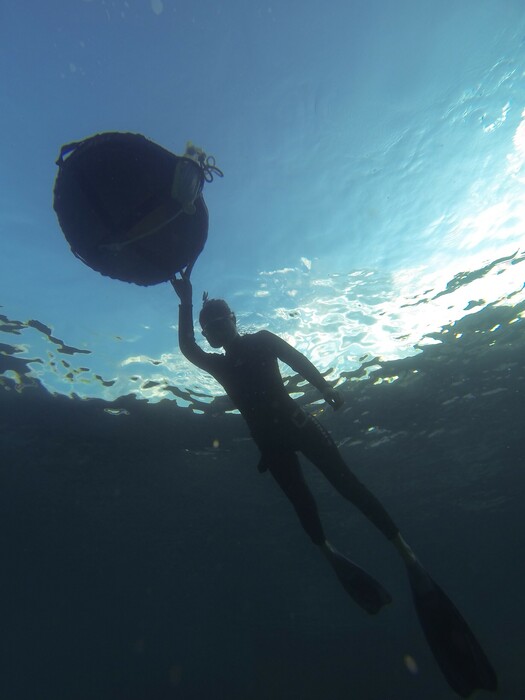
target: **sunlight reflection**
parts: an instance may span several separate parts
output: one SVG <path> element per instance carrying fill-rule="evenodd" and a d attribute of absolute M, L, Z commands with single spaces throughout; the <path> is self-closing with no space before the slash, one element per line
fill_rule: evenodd
<path fill-rule="evenodd" d="M 440 329 L 491 304 L 511 306 L 525 300 L 525 198 L 523 193 L 525 156 L 525 113 L 524 109 L 513 134 L 509 134 L 510 152 L 504 155 L 502 166 L 483 179 L 474 174 L 468 195 L 459 204 L 437 217 L 419 233 L 422 239 L 435 241 L 432 254 L 423 260 L 421 254 L 406 255 L 407 267 L 392 270 L 364 269 L 334 274 L 322 274 L 315 259 L 298 257 L 297 266 L 260 272 L 255 287 L 235 292 L 240 330 L 254 332 L 264 327 L 278 334 L 308 356 L 317 367 L 335 380 L 340 373 L 356 370 L 364 363 L 397 359 L 418 353 L 423 346 L 441 342 L 436 336 Z M 32 374 L 53 391 L 85 398 L 96 396 L 111 400 L 130 393 L 149 401 L 158 401 L 169 396 L 180 405 L 198 410 L 217 396 L 223 395 L 223 390 L 210 376 L 190 365 L 177 349 L 156 355 L 136 354 L 119 359 L 98 353 L 97 362 L 105 365 L 96 371 L 75 367 L 48 352 L 52 340 L 54 353 L 64 351 L 64 346 L 35 322 L 22 323 L 15 327 L 4 321 L 6 332 L 24 332 L 31 342 L 14 350 L 19 357 L 37 356 L 31 361 Z M 501 115 L 484 130 L 488 134 L 504 124 L 510 133 L 510 105 L 508 101 L 501 109 Z M 174 327 L 168 323 L 165 347 L 173 348 Z M 3 373 L 16 387 L 22 384 L 15 374 Z M 206 351 L 211 350 L 199 335 L 197 340 Z M 397 376 L 379 380 L 393 383 Z M 289 368 L 282 367 L 285 375 L 293 374 Z M 489 330 L 497 337 L 496 325 Z M 74 351 L 90 354 L 92 349 Z M 370 368 L 360 376 L 369 376 Z"/>

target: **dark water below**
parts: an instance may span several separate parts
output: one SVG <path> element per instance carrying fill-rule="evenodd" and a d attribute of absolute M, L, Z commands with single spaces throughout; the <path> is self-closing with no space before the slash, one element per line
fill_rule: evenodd
<path fill-rule="evenodd" d="M 372 619 L 352 602 L 302 531 L 290 507 L 269 476 L 257 473 L 257 453 L 239 416 L 218 414 L 195 415 L 169 401 L 153 405 L 127 397 L 109 407 L 127 408 L 129 415 L 110 415 L 105 403 L 49 395 L 38 383 L 17 392 L 8 378 L 0 394 L 1 467 L 0 518 L 2 556 L 0 697 L 9 700 L 238 700 L 399 700 L 444 700 L 455 697 L 444 681 L 428 649 L 415 616 L 403 567 L 388 543 L 308 465 L 304 469 L 317 496 L 327 533 L 336 546 L 376 576 L 392 592 L 394 603 Z M 428 569 L 461 609 L 499 673 L 502 700 L 525 698 L 525 634 L 523 475 L 525 368 L 524 320 L 509 324 L 521 308 L 491 307 L 462 320 L 416 357 L 384 364 L 366 380 L 345 383 L 346 411 L 322 416 L 356 473 L 381 498 Z M 409 671 L 403 658 L 413 656 L 418 672 Z M 8 352 L 2 357 L 5 372 L 11 360 Z M 393 383 L 378 380 L 394 375 L 400 377 Z"/>

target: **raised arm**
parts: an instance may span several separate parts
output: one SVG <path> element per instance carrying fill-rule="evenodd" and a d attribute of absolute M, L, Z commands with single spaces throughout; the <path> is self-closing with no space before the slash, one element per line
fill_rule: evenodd
<path fill-rule="evenodd" d="M 212 373 L 215 365 L 216 354 L 212 353 L 207 353 L 198 346 L 195 340 L 193 321 L 192 290 L 192 286 L 188 277 L 184 275 L 179 279 L 175 278 L 170 281 L 180 299 L 178 336 L 180 349 L 183 355 L 191 362 L 200 368 Z"/>
<path fill-rule="evenodd" d="M 261 331 L 265 339 L 277 357 L 284 362 L 299 374 L 317 389 L 322 394 L 324 399 L 336 410 L 343 404 L 343 398 L 323 377 L 319 371 L 308 358 L 281 338 L 268 331 Z"/>

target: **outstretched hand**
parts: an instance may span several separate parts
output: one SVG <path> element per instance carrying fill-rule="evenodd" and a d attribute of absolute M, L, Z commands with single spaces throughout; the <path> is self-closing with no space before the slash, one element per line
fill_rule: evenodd
<path fill-rule="evenodd" d="M 192 303 L 192 286 L 188 275 L 183 271 L 180 278 L 174 277 L 170 280 L 171 285 L 179 297 L 182 303 Z"/>
<path fill-rule="evenodd" d="M 336 410 L 337 410 L 344 404 L 344 399 L 338 391 L 331 387 L 328 387 L 323 393 L 323 397 L 326 402 Z"/>

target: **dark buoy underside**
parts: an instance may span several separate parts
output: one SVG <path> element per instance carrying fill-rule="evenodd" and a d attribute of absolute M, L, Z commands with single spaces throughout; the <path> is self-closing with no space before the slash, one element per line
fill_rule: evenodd
<path fill-rule="evenodd" d="M 204 246 L 208 230 L 208 212 L 201 194 L 195 201 L 195 214 L 186 213 L 171 193 L 177 163 L 183 159 L 138 134 L 109 132 L 96 135 L 78 143 L 63 148 L 58 162 L 59 169 L 54 188 L 54 207 L 62 230 L 74 254 L 94 270 L 113 278 L 146 286 L 168 281 L 175 273 L 194 263 Z"/>

